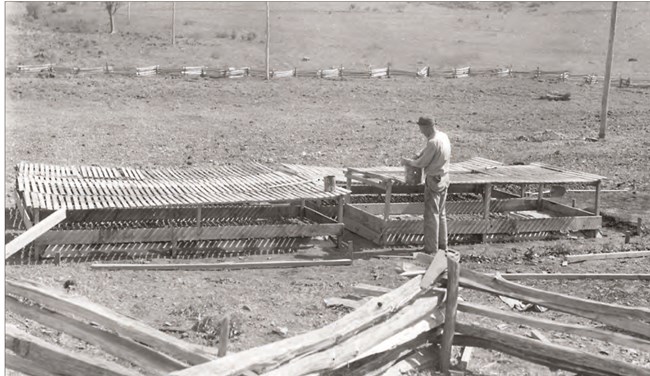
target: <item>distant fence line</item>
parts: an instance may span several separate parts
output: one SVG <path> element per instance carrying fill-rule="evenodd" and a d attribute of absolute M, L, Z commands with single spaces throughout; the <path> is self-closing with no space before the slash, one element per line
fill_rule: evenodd
<path fill-rule="evenodd" d="M 394 69 L 389 65 L 377 68 L 370 66 L 365 70 L 361 71 L 346 70 L 343 65 L 315 71 L 299 70 L 295 68 L 288 70 L 270 70 L 270 77 L 274 79 L 300 77 L 309 78 L 341 79 L 346 78 L 373 78 L 412 77 L 425 78 L 430 77 L 451 78 L 484 77 L 526 77 L 542 79 L 555 79 L 559 81 L 578 81 L 589 85 L 604 81 L 604 77 L 593 74 L 573 74 L 565 70 L 545 71 L 538 68 L 533 71 L 514 71 L 512 67 L 489 69 L 477 69 L 470 66 L 434 71 L 428 66 L 412 71 Z M 185 66 L 178 68 L 167 68 L 156 65 L 142 67 L 117 69 L 113 66 L 107 64 L 103 66 L 86 68 L 70 67 L 57 67 L 53 64 L 42 64 L 40 65 L 18 65 L 15 70 L 7 69 L 8 74 L 12 72 L 45 74 L 64 73 L 75 75 L 104 74 L 143 77 L 161 75 L 216 78 L 242 78 L 247 77 L 266 78 L 266 71 L 247 67 L 221 69 L 204 66 Z M 616 84 L 620 87 L 645 87 L 650 86 L 650 80 L 635 79 L 619 77 L 618 79 L 612 79 L 611 83 Z"/>

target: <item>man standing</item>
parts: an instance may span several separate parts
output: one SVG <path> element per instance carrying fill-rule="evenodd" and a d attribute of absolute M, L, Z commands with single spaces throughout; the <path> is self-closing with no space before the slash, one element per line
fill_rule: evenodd
<path fill-rule="evenodd" d="M 425 179 L 425 187 L 424 191 L 425 199 L 424 222 L 424 252 L 434 255 L 439 249 L 447 251 L 447 228 L 445 202 L 450 181 L 449 174 L 450 166 L 451 146 L 448 136 L 436 128 L 432 119 L 421 116 L 417 122 L 421 132 L 427 140 L 426 146 L 414 159 L 402 158 L 401 164 L 424 169 Z"/>

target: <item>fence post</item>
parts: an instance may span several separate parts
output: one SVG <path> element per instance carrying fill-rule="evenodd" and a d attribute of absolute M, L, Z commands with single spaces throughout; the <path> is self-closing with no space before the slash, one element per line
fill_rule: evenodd
<path fill-rule="evenodd" d="M 602 106 L 600 120 L 601 121 L 599 133 L 599 139 L 604 139 L 606 131 L 607 119 L 608 100 L 610 84 L 611 66 L 612 66 L 613 50 L 615 36 L 617 12 L 617 3 L 616 1 L 612 3 L 611 18 L 608 48 L 606 66 L 605 79 L 603 93 Z"/>

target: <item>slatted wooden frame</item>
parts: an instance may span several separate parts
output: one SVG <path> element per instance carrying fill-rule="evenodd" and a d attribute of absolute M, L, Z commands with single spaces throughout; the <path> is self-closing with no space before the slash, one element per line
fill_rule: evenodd
<path fill-rule="evenodd" d="M 300 245 L 300 241 L 284 241 L 281 239 L 304 239 L 316 236 L 331 237 L 340 245 L 344 224 L 317 211 L 320 199 L 337 200 L 341 209 L 347 191 L 339 188 L 332 192 L 324 192 L 322 186 L 301 178 L 281 173 L 261 165 L 231 166 L 222 171 L 218 169 L 184 169 L 142 170 L 127 168 L 106 168 L 95 166 L 66 167 L 27 163 L 21 163 L 18 167 L 16 186 L 18 212 L 26 224 L 37 223 L 62 206 L 69 209 L 67 219 L 34 241 L 37 258 L 61 255 L 78 255 L 83 252 L 126 253 L 133 250 L 139 255 L 158 250 L 174 256 L 180 252 L 205 251 L 208 246 L 223 251 L 241 252 L 248 250 L 293 250 Z M 209 204 L 210 200 L 234 200 L 233 204 Z M 177 196 L 186 201 L 180 205 L 174 205 Z"/>
<path fill-rule="evenodd" d="M 584 231 L 593 237 L 602 225 L 602 218 L 599 214 L 601 176 L 571 171 L 539 163 L 523 166 L 506 166 L 501 163 L 480 158 L 474 158 L 468 161 L 452 164 L 450 193 L 468 192 L 482 194 L 483 201 L 455 202 L 447 201 L 447 214 L 473 214 L 483 218 L 448 220 L 448 232 L 449 236 L 480 235 L 484 242 L 500 239 L 520 239 L 543 238 L 570 231 Z M 400 204 L 391 202 L 391 197 L 397 190 L 401 193 L 423 193 L 423 185 L 406 185 L 402 168 L 382 167 L 369 169 L 348 168 L 346 172 L 347 182 L 353 193 L 370 192 L 384 194 L 384 202 L 369 204 L 346 204 L 344 212 L 344 222 L 348 230 L 368 239 L 379 245 L 398 245 L 421 244 L 423 237 L 423 221 L 421 217 L 395 219 L 394 216 L 403 214 L 422 215 L 424 211 L 423 203 Z M 567 184 L 574 182 L 595 186 L 595 214 L 544 199 L 542 195 L 544 183 Z M 517 184 L 523 187 L 528 184 L 537 184 L 539 195 L 534 199 L 519 197 L 494 189 L 496 185 Z M 509 215 L 498 218 L 489 218 L 493 213 L 512 213 L 531 210 L 546 214 L 549 218 L 531 218 Z M 355 187 L 354 183 L 363 183 L 363 187 Z"/>

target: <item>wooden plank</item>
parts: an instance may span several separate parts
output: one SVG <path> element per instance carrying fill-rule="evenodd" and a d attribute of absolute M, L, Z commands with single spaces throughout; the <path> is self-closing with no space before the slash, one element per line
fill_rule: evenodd
<path fill-rule="evenodd" d="M 567 279 L 581 280 L 650 280 L 650 274 L 634 274 L 612 273 L 508 273 L 501 276 L 507 280 L 523 280 L 527 279 L 544 280 L 569 280 Z"/>
<path fill-rule="evenodd" d="M 5 351 L 5 368 L 7 369 L 16 371 L 26 375 L 35 376 L 59 376 L 51 371 L 51 368 L 46 364 L 36 362 L 20 357 L 9 351 Z"/>
<path fill-rule="evenodd" d="M 435 338 L 437 329 L 426 331 L 421 333 L 413 339 L 400 343 L 381 352 L 367 352 L 371 355 L 363 355 L 358 357 L 347 365 L 336 370 L 323 373 L 323 375 L 332 376 L 377 376 L 381 375 L 394 365 L 399 360 L 413 353 L 413 349 L 418 348 Z"/>
<path fill-rule="evenodd" d="M 63 374 L 73 376 L 85 376 L 89 375 L 108 376 L 133 376 L 140 375 L 138 372 L 132 371 L 117 364 L 98 358 L 79 353 L 73 353 L 57 346 L 51 344 L 37 337 L 31 335 L 10 324 L 6 324 L 5 329 L 5 348 L 11 350 L 19 356 L 23 358 L 38 364 L 47 364 L 49 370 L 57 374 Z"/>
<path fill-rule="evenodd" d="M 21 198 L 22 194 L 17 191 L 14 191 L 15 195 L 16 207 L 18 213 L 27 230 L 29 230 L 33 225 L 25 208 L 23 204 L 23 200 Z"/>
<path fill-rule="evenodd" d="M 384 221 L 380 218 L 376 217 L 373 213 L 368 212 L 356 205 L 350 204 L 346 204 L 344 207 L 344 221 L 347 225 L 347 220 L 348 218 L 375 231 L 380 232 L 384 225 Z M 377 214 L 383 213 L 384 204 L 377 204 L 381 206 L 381 212 Z"/>
<path fill-rule="evenodd" d="M 344 218 L 344 223 L 345 229 L 349 230 L 349 231 L 359 235 L 364 238 L 376 244 L 381 245 L 381 240 L 382 236 L 381 232 L 376 231 L 348 217 L 349 218 Z"/>
<path fill-rule="evenodd" d="M 491 276 L 475 272 L 462 267 L 461 272 L 461 286 L 498 295 L 502 295 L 536 304 L 542 305 L 548 308 L 592 319 L 619 328 L 646 338 L 650 339 L 650 325 L 640 322 L 650 317 L 650 308 L 632 307 L 597 302 L 592 300 L 584 299 L 537 289 L 517 284 L 506 280 L 499 275 Z"/>
<path fill-rule="evenodd" d="M 118 335 L 132 339 L 173 356 L 174 358 L 193 365 L 207 362 L 216 356 L 214 350 L 185 342 L 174 337 L 161 332 L 131 318 L 112 311 L 100 305 L 96 304 L 81 296 L 70 296 L 50 288 L 44 287 L 30 281 L 6 279 L 5 284 L 6 293 L 27 298 L 65 315 L 70 315 L 96 323 L 109 330 L 115 331 Z"/>
<path fill-rule="evenodd" d="M 240 263 L 232 262 L 216 263 L 168 264 L 95 264 L 91 265 L 91 269 L 98 270 L 222 270 L 255 269 L 286 268 L 301 267 L 324 266 L 343 266 L 352 265 L 352 259 L 338 259 L 334 260 L 304 261 L 281 261 L 249 262 Z"/>
<path fill-rule="evenodd" d="M 576 217 L 583 216 L 592 216 L 593 213 L 583 210 L 579 209 L 552 201 L 551 200 L 543 199 L 543 205 L 545 211 L 550 211 L 554 213 L 561 214 L 564 216 L 572 216 Z"/>
<path fill-rule="evenodd" d="M 625 258 L 650 257 L 650 251 L 629 251 L 627 252 L 618 252 L 606 253 L 594 254 L 574 255 L 570 255 L 566 256 L 566 260 L 570 263 L 580 262 L 593 260 L 616 259 Z"/>
<path fill-rule="evenodd" d="M 422 279 L 421 286 L 422 289 L 428 289 L 432 287 L 435 282 L 439 279 L 442 274 L 447 268 L 447 259 L 444 251 L 437 251 L 435 255 L 434 255 L 430 264 L 427 268 L 425 273 Z"/>
<path fill-rule="evenodd" d="M 464 346 L 463 350 L 462 351 L 461 358 L 457 366 L 459 370 L 464 371 L 466 370 L 469 364 L 474 348 L 475 347 L 468 346 Z"/>
<path fill-rule="evenodd" d="M 419 286 L 421 278 L 417 277 L 408 281 L 398 288 L 383 296 L 373 298 L 353 312 L 330 324 L 319 329 L 258 347 L 232 354 L 214 361 L 172 373 L 173 376 L 190 376 L 207 375 L 236 376 L 247 370 L 255 370 L 260 374 L 276 365 L 300 358 L 302 354 L 315 352 L 329 348 L 333 345 L 347 340 L 363 330 L 374 327 L 375 324 L 384 320 L 395 312 L 409 304 L 412 299 L 421 293 Z"/>
<path fill-rule="evenodd" d="M 456 331 L 467 336 L 464 341 L 462 337 L 456 343 L 478 347 L 482 347 L 506 353 L 520 358 L 547 366 L 566 370 L 582 374 L 597 375 L 631 375 L 646 376 L 650 375 L 650 369 L 613 359 L 582 352 L 569 347 L 552 344 L 546 344 L 536 340 L 495 330 L 483 328 L 478 326 L 458 322 Z"/>
<path fill-rule="evenodd" d="M 80 339 L 98 347 L 116 357 L 127 360 L 148 370 L 154 370 L 162 374 L 186 368 L 186 364 L 178 361 L 131 340 L 97 328 L 93 326 L 63 315 L 51 310 L 20 302 L 15 297 L 5 296 L 6 309 L 23 317 L 40 323 L 48 327 Z"/>
<path fill-rule="evenodd" d="M 61 222 L 66 218 L 66 209 L 60 209 L 48 216 L 48 217 L 36 224 L 13 240 L 5 245 L 5 259 L 7 259 L 11 256 L 36 239 Z"/>
<path fill-rule="evenodd" d="M 363 296 L 380 296 L 387 293 L 391 291 L 391 289 L 383 287 L 377 286 L 361 283 L 353 286 L 353 293 Z"/>
<path fill-rule="evenodd" d="M 620 333 L 615 332 L 602 329 L 574 324 L 568 324 L 553 320 L 542 319 L 521 314 L 466 302 L 459 302 L 458 307 L 459 311 L 491 318 L 502 320 L 509 323 L 515 323 L 546 330 L 552 330 L 561 332 L 599 340 L 612 343 L 626 347 L 639 349 L 646 352 L 650 352 L 650 341 Z"/>
<path fill-rule="evenodd" d="M 319 352 L 310 354 L 287 363 L 264 374 L 268 376 L 303 375 L 337 368 L 354 360 L 359 354 L 369 350 L 421 321 L 426 318 L 432 316 L 438 326 L 444 322 L 444 314 L 437 308 L 442 300 L 441 296 L 420 298 L 398 311 L 384 322 L 376 325 L 369 329 L 358 333 L 346 341 L 338 342 L 332 346 Z"/>
<path fill-rule="evenodd" d="M 266 239 L 284 237 L 338 236 L 342 234 L 346 225 L 342 223 L 333 223 L 329 224 L 293 225 L 234 226 L 188 227 L 179 227 L 175 234 L 178 241 L 242 239 Z M 139 228 L 109 229 L 71 230 L 63 230 L 50 232 L 42 235 L 41 242 L 48 244 L 87 244 L 104 243 L 161 242 L 171 241 L 171 236 L 168 230 L 163 228 Z"/>
<path fill-rule="evenodd" d="M 319 212 L 315 210 L 308 207 L 304 207 L 305 215 L 305 217 L 315 222 L 320 223 L 338 223 L 331 218 L 326 216 Z"/>

